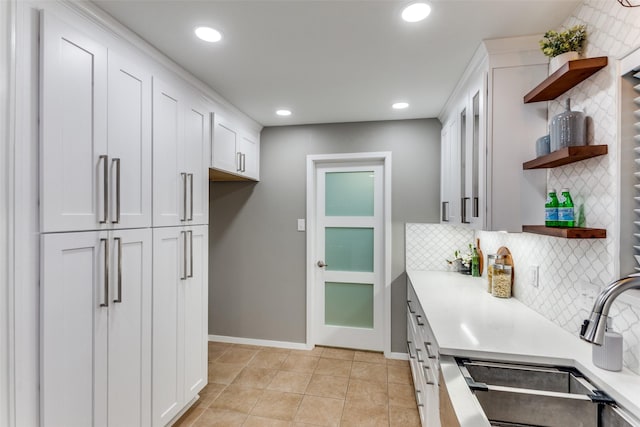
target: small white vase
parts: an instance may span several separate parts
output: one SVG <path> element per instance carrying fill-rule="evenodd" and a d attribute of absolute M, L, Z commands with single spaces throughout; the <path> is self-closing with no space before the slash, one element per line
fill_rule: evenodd
<path fill-rule="evenodd" d="M 571 60 L 579 59 L 579 53 L 574 51 L 569 51 L 551 58 L 549 64 L 549 74 L 552 74 L 560 68 L 566 63 Z"/>

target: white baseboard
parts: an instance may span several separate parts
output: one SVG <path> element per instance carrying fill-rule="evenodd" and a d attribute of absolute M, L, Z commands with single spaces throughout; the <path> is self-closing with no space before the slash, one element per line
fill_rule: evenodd
<path fill-rule="evenodd" d="M 209 335 L 208 337 L 209 341 L 213 341 L 229 343 L 271 347 L 288 349 L 299 350 L 312 350 L 314 346 L 309 346 L 305 343 L 300 343 L 277 341 L 246 338 L 215 335 Z"/>
<path fill-rule="evenodd" d="M 405 360 L 409 360 L 409 357 L 407 353 L 391 352 L 385 355 L 386 358 L 392 359 Z"/>

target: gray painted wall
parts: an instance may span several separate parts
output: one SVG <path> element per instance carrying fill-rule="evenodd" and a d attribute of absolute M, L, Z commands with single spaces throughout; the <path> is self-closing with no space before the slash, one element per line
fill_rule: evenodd
<path fill-rule="evenodd" d="M 392 151 L 392 352 L 405 352 L 406 324 L 405 312 L 406 282 L 404 271 L 404 223 L 409 222 L 439 222 L 440 157 L 440 122 L 435 119 L 312 125 L 264 128 L 261 135 L 261 181 L 257 183 L 210 183 L 210 269 L 209 334 L 300 343 L 306 340 L 306 308 L 305 233 L 296 231 L 296 219 L 306 217 L 306 155 L 315 154 Z"/>

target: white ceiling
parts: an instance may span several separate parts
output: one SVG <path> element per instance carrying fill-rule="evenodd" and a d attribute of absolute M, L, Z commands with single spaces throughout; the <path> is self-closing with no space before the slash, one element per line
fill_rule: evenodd
<path fill-rule="evenodd" d="M 558 27 L 581 1 L 574 0 L 431 0 L 432 13 L 425 21 L 409 24 L 401 20 L 400 11 L 409 1 L 381 0 L 315 0 L 253 0 L 211 1 L 177 0 L 97 0 L 96 4 L 200 79 L 253 119 L 265 126 L 436 117 L 440 111 L 480 42 L 484 39 L 543 33 L 547 29 Z M 222 32 L 223 40 L 215 45 L 204 42 L 194 37 L 193 28 L 201 25 L 211 26 Z M 389 107 L 395 101 L 409 101 L 410 108 L 399 111 Z M 275 116 L 275 109 L 290 108 L 294 114 L 286 118 Z"/>

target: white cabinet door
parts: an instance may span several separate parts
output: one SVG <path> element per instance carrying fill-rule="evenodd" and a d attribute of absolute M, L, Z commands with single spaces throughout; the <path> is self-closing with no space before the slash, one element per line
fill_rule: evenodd
<path fill-rule="evenodd" d="M 187 224 L 208 224 L 208 201 L 209 187 L 208 168 L 210 132 L 210 120 L 208 110 L 204 104 L 192 100 L 185 112 L 185 128 L 184 145 L 185 159 L 184 170 L 188 175 L 188 189 Z"/>
<path fill-rule="evenodd" d="M 460 224 L 460 171 L 459 148 L 457 141 L 457 120 L 452 120 L 445 123 L 442 130 L 441 151 L 441 222 L 451 224 Z"/>
<path fill-rule="evenodd" d="M 157 228 L 153 230 L 154 252 L 153 269 L 154 273 L 153 298 L 152 352 L 153 356 L 152 390 L 153 426 L 165 426 L 207 383 L 207 350 L 208 260 L 208 226 L 196 226 L 194 227 L 177 227 Z"/>
<path fill-rule="evenodd" d="M 151 226 L 151 85 L 151 75 L 130 61 L 109 51 L 108 121 L 108 146 L 110 177 L 110 193 L 109 214 L 110 222 L 118 228 L 139 228 Z"/>
<path fill-rule="evenodd" d="M 108 342 L 108 426 L 113 427 L 121 427 L 150 426 L 151 408 L 151 312 L 152 270 L 152 229 L 139 229 L 137 230 L 115 231 L 110 233 L 111 264 L 110 269 L 109 333 Z"/>
<path fill-rule="evenodd" d="M 218 114 L 214 114 L 213 127 L 212 157 L 211 166 L 213 168 L 236 174 L 240 171 L 239 157 L 237 148 L 238 138 L 238 133 L 234 126 L 233 126 Z"/>
<path fill-rule="evenodd" d="M 181 410 L 184 397 L 184 388 L 182 380 L 184 376 L 184 294 L 181 289 L 185 284 L 188 272 L 187 255 L 187 237 L 185 229 L 174 227 L 167 228 L 154 228 L 153 233 L 153 275 L 154 279 L 153 292 L 152 359 L 152 418 L 153 426 L 164 426 Z"/>
<path fill-rule="evenodd" d="M 41 422 L 43 426 L 88 427 L 86 426 L 107 426 L 107 351 L 108 306 L 110 302 L 107 289 L 108 283 L 109 240 L 106 232 L 46 234 L 42 236 L 41 302 Z"/>
<path fill-rule="evenodd" d="M 107 122 L 107 49 L 46 12 L 41 15 L 41 58 L 40 171 L 41 232 L 50 232 L 100 229 L 102 220 L 106 223 L 108 214 L 106 203 L 108 182 L 103 179 L 108 169 L 106 128 Z"/>
<path fill-rule="evenodd" d="M 184 158 L 183 129 L 184 125 L 183 100 L 179 91 L 154 77 L 153 82 L 153 226 L 171 226 L 183 224 L 186 219 L 186 211 L 187 207 L 186 194 L 188 181 L 187 176 L 183 170 Z"/>
<path fill-rule="evenodd" d="M 189 265 L 188 269 L 187 280 L 182 284 L 184 292 L 185 317 L 184 324 L 185 337 L 184 342 L 185 362 L 184 367 L 185 403 L 193 399 L 196 395 L 207 383 L 208 327 L 207 307 L 208 303 L 208 226 L 203 226 L 187 227 Z"/>
<path fill-rule="evenodd" d="M 240 135 L 238 152 L 240 152 L 241 170 L 242 175 L 246 176 L 252 179 L 259 180 L 259 144 L 257 140 L 251 136 L 244 133 Z"/>

